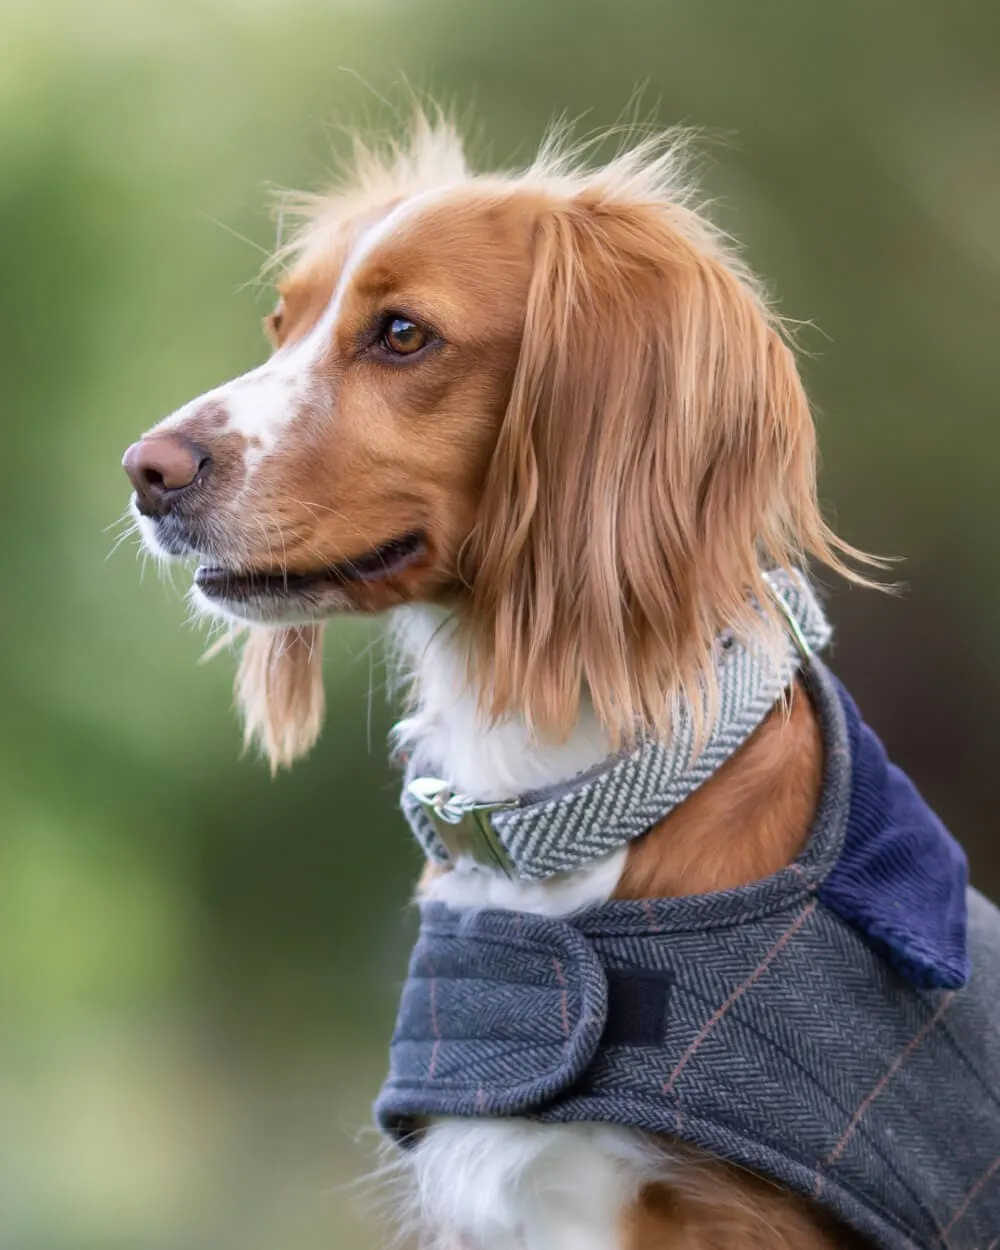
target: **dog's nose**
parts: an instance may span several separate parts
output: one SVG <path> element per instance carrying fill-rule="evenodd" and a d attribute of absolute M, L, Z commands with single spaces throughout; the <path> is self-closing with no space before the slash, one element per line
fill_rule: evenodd
<path fill-rule="evenodd" d="M 153 434 L 132 445 L 123 456 L 122 464 L 135 489 L 139 511 L 148 516 L 165 516 L 190 486 L 199 478 L 203 479 L 210 466 L 211 458 L 205 450 L 182 436 L 171 434 Z"/>

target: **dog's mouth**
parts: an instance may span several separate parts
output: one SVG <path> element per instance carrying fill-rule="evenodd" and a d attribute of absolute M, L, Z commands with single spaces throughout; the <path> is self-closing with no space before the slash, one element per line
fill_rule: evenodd
<path fill-rule="evenodd" d="M 256 570 L 237 569 L 218 564 L 202 564 L 195 573 L 195 583 L 202 595 L 212 601 L 228 604 L 248 604 L 263 600 L 274 602 L 317 602 L 325 591 L 386 581 L 418 562 L 427 554 L 428 544 L 423 531 L 413 531 L 380 544 L 357 556 L 342 560 L 315 571 L 302 573 L 264 568 Z"/>

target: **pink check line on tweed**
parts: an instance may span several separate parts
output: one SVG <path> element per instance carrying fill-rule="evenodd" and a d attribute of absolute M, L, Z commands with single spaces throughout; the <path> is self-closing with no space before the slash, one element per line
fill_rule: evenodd
<path fill-rule="evenodd" d="M 767 952 L 753 971 L 728 997 L 722 1005 L 715 1011 L 683 1054 L 661 1089 L 664 1094 L 672 1093 L 678 1078 L 716 1027 L 732 1008 L 760 978 L 767 970 L 783 949 L 807 921 L 816 909 L 817 901 L 812 899 Z"/>
<path fill-rule="evenodd" d="M 954 992 L 943 997 L 932 1017 L 926 1021 L 896 1057 L 876 1084 L 860 1103 L 840 1138 L 831 1150 L 818 1164 L 814 1196 L 818 1198 L 822 1190 L 823 1178 L 819 1170 L 832 1164 L 839 1158 L 870 1107 L 883 1092 L 908 1058 L 924 1038 L 934 1029 L 954 998 Z"/>
<path fill-rule="evenodd" d="M 943 1230 L 941 1236 L 942 1244 L 947 1246 L 947 1237 L 966 1214 L 975 1199 L 987 1183 L 1000 1167 L 1000 1155 L 998 1155 L 983 1174 L 969 1190 Z M 993 1246 L 997 1245 L 995 1239 Z"/>

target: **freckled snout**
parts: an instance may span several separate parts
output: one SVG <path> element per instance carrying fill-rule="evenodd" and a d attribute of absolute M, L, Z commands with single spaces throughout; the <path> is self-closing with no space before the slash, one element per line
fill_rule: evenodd
<path fill-rule="evenodd" d="M 179 434 L 152 434 L 129 447 L 122 460 L 122 464 L 135 490 L 138 509 L 144 516 L 155 517 L 166 516 L 196 482 L 202 482 L 211 470 L 211 457 L 202 447 Z"/>

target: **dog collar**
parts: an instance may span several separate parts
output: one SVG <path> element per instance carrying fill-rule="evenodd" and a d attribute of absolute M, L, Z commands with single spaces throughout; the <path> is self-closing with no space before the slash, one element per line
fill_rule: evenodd
<path fill-rule="evenodd" d="M 561 785 L 496 802 L 481 802 L 457 792 L 416 749 L 409 762 L 402 797 L 403 811 L 417 839 L 430 859 L 447 864 L 466 860 L 514 878 L 543 879 L 582 867 L 621 848 L 660 821 L 686 799 L 746 742 L 787 688 L 803 661 L 828 643 L 832 630 L 804 575 L 775 570 L 764 575 L 787 626 L 786 648 L 778 665 L 758 647 L 725 632 L 716 651 L 720 712 L 700 752 L 696 752 L 693 719 L 682 709 L 671 742 L 645 741 Z"/>

